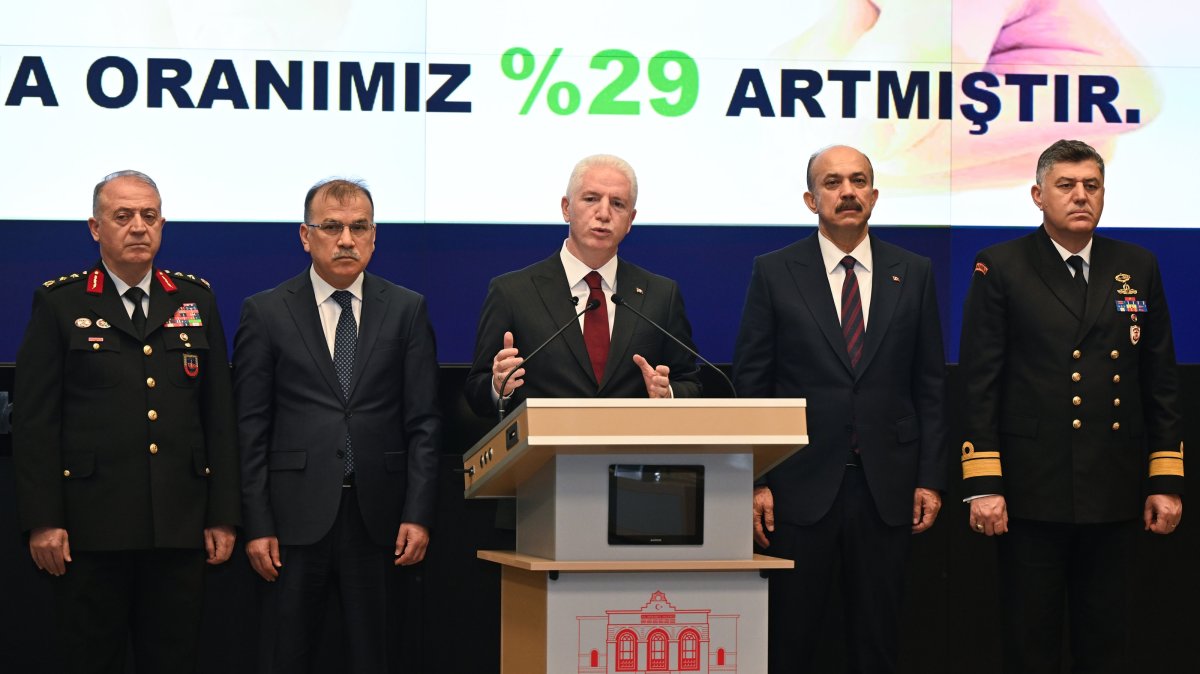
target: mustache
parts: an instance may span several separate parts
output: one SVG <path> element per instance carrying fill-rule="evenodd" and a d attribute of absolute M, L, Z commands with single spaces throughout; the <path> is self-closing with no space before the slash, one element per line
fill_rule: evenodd
<path fill-rule="evenodd" d="M 835 212 L 841 212 L 847 210 L 863 211 L 863 207 L 860 202 L 856 199 L 851 198 L 840 201 L 835 210 Z"/>
<path fill-rule="evenodd" d="M 344 258 L 348 258 L 356 261 L 360 259 L 360 255 L 357 250 L 349 248 L 338 248 L 334 253 L 332 259 L 335 261 Z"/>

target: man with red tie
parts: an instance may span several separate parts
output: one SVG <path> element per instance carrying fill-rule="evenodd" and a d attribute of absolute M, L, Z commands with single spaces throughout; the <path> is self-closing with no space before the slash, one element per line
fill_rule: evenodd
<path fill-rule="evenodd" d="M 617 257 L 618 246 L 630 230 L 636 213 L 637 181 L 631 165 L 612 155 L 594 155 L 581 160 L 573 170 L 561 203 L 562 216 L 569 225 L 568 237 L 558 252 L 539 263 L 492 279 L 481 315 L 472 367 L 464 391 L 473 409 L 482 416 L 494 416 L 502 393 L 508 410 L 527 398 L 610 397 L 696 397 L 700 395 L 698 369 L 692 356 L 632 311 L 619 310 L 613 296 L 650 318 L 686 344 L 691 345 L 691 330 L 677 283 Z M 569 326 L 526 366 L 522 356 L 550 338 L 564 324 Z M 577 328 L 569 325 L 573 316 L 582 311 Z M 584 311 L 593 301 L 597 308 Z"/>

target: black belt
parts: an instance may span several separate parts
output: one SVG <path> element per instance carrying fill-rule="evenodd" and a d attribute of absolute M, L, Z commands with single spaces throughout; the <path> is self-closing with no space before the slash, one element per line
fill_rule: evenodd
<path fill-rule="evenodd" d="M 846 466 L 860 468 L 862 467 L 861 454 L 850 450 L 847 455 Z"/>
<path fill-rule="evenodd" d="M 343 476 L 342 488 L 352 488 L 355 484 L 355 473 L 351 473 Z"/>

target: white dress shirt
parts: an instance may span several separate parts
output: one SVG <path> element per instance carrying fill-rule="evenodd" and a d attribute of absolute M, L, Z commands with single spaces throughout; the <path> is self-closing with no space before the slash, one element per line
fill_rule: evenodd
<path fill-rule="evenodd" d="M 818 240 L 832 295 L 837 316 L 840 324 L 841 316 L 842 289 L 847 272 L 840 262 L 847 255 L 852 255 L 856 261 L 854 268 L 859 287 L 859 292 L 862 308 L 864 334 L 868 326 L 869 312 L 872 294 L 872 278 L 873 260 L 869 236 L 865 238 L 849 253 L 844 252 L 822 234 L 818 233 Z"/>
<path fill-rule="evenodd" d="M 332 298 L 332 294 L 339 289 L 335 288 L 319 276 L 310 265 L 310 278 L 312 282 L 317 306 L 323 331 L 331 358 L 334 352 L 337 325 L 341 312 L 341 306 Z M 361 272 L 348 288 L 344 288 L 352 294 L 351 304 L 357 327 L 361 322 L 362 290 L 364 277 Z"/>
<path fill-rule="evenodd" d="M 118 296 L 120 296 L 128 317 L 132 318 L 134 310 L 134 305 L 133 301 L 123 295 L 131 286 L 127 284 L 117 276 L 113 274 L 106 264 L 102 263 L 105 269 L 106 274 L 113 283 Z M 141 301 L 143 315 L 149 317 L 149 296 L 151 288 L 151 277 L 153 273 L 153 269 L 151 269 L 136 286 L 145 291 Z"/>

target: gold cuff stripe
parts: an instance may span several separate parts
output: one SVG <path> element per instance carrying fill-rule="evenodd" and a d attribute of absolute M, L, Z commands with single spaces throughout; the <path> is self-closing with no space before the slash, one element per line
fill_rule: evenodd
<path fill-rule="evenodd" d="M 1183 451 L 1160 451 L 1151 453 L 1149 467 L 1149 477 L 1164 476 L 1184 476 Z"/>
<path fill-rule="evenodd" d="M 1000 477 L 1002 472 L 999 452 L 986 452 L 977 451 L 964 455 L 962 462 L 962 471 L 964 479 L 987 476 Z"/>

